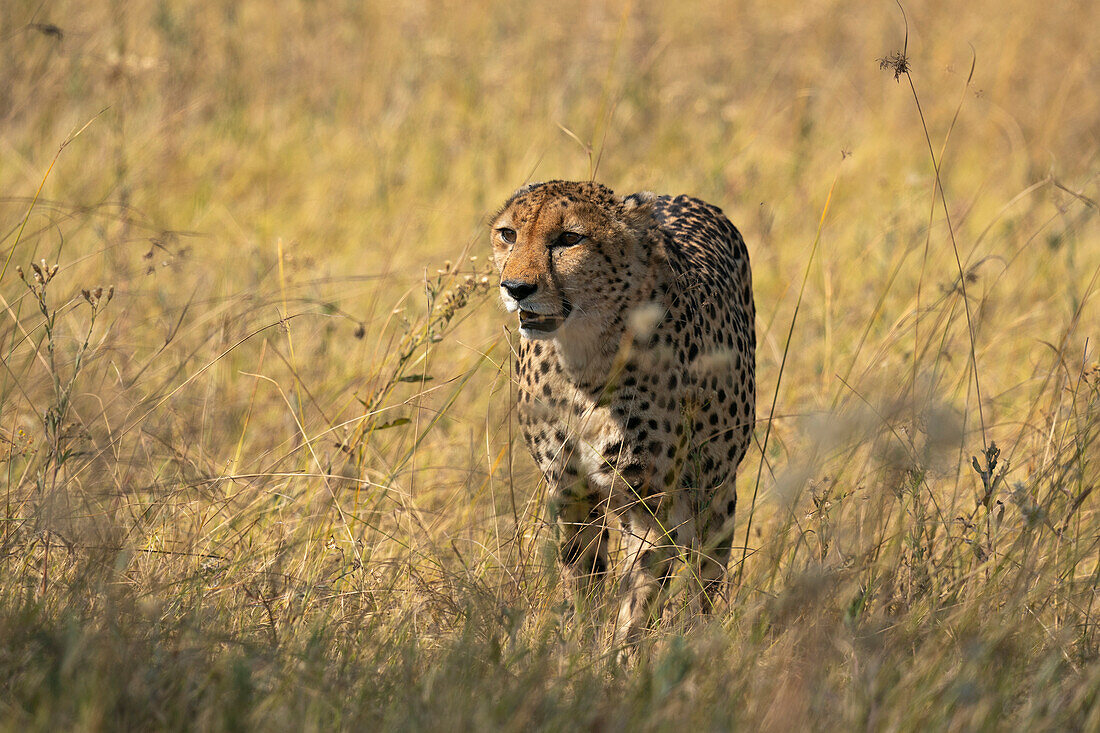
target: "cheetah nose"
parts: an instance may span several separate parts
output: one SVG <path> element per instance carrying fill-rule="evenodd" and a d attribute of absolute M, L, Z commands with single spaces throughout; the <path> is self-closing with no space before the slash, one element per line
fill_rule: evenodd
<path fill-rule="evenodd" d="M 501 285 L 517 302 L 523 300 L 534 293 L 537 289 L 537 284 L 514 280 L 501 281 Z"/>

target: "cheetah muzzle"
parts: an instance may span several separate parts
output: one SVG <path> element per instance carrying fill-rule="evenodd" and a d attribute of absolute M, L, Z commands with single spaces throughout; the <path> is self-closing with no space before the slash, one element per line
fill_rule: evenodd
<path fill-rule="evenodd" d="M 732 547 L 736 472 L 748 446 L 755 421 L 755 313 L 748 253 L 741 235 L 718 208 L 691 197 L 640 193 L 621 198 L 597 183 L 556 181 L 529 185 L 515 192 L 491 222 L 494 262 L 500 274 L 500 295 L 507 311 L 518 313 L 520 337 L 517 345 L 518 419 L 530 452 L 547 480 L 549 510 L 558 532 L 558 554 L 569 595 L 575 602 L 588 597 L 609 572 L 609 523 L 621 531 L 622 565 L 616 638 L 632 645 L 659 615 L 673 579 L 679 577 L 705 612 L 721 592 Z"/>
<path fill-rule="evenodd" d="M 547 333 L 555 331 L 562 325 L 569 316 L 572 309 L 571 303 L 563 298 L 561 315 L 542 314 L 525 310 L 521 307 L 519 311 L 519 322 L 522 329 Z"/>

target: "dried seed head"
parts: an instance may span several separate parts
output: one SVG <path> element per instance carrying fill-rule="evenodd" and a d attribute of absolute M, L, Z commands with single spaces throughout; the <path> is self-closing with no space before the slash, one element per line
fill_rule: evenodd
<path fill-rule="evenodd" d="M 900 76 L 909 72 L 911 68 L 907 57 L 901 52 L 894 52 L 893 54 L 878 59 L 880 66 L 880 70 L 885 70 L 892 71 L 896 82 L 900 82 Z"/>

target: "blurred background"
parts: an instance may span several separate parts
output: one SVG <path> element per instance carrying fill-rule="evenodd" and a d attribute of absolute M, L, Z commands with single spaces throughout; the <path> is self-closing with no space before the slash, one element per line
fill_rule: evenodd
<path fill-rule="evenodd" d="M 369 725 L 557 726 L 568 721 L 705 721 L 782 728 L 818 719 L 870 726 L 981 726 L 1004 718 L 1038 727 L 1097 722 L 1095 437 L 1100 431 L 1096 364 L 1100 118 L 1100 6 L 1091 2 L 906 3 L 786 2 L 229 2 L 8 0 L 0 17 L 0 254 L 3 258 L 0 399 L 4 520 L 0 543 L 0 632 L 18 641 L 0 655 L 4 715 L 16 725 Z M 758 316 L 758 435 L 739 476 L 738 545 L 732 601 L 701 637 L 679 616 L 659 633 L 653 665 L 624 672 L 588 633 L 563 621 L 536 471 L 513 432 L 509 317 L 498 307 L 485 224 L 511 191 L 530 180 L 595 178 L 619 192 L 690 193 L 720 206 L 743 233 L 752 258 Z M 110 671 L 120 659 L 142 659 L 120 678 Z"/>

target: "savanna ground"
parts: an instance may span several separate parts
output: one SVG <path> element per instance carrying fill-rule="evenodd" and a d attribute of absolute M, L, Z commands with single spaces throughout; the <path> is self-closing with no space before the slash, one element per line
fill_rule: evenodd
<path fill-rule="evenodd" d="M 0 471 L 0 729 L 541 728 L 1097 729 L 1100 725 L 1097 579 L 1100 572 L 1098 308 L 1100 161 L 1100 5 L 1089 2 L 907 2 L 908 44 L 901 9 L 891 2 L 589 3 L 318 3 L 8 0 L 0 13 L 0 354 Z M 511 420 L 510 329 L 486 273 L 486 216 L 525 180 L 592 176 L 620 191 L 689 192 L 722 206 L 748 240 L 755 273 L 760 397 L 756 444 L 739 472 L 739 519 L 730 598 L 709 623 L 670 613 L 635 666 L 621 667 L 601 632 L 605 609 L 589 625 L 565 619 L 535 473 Z"/>

